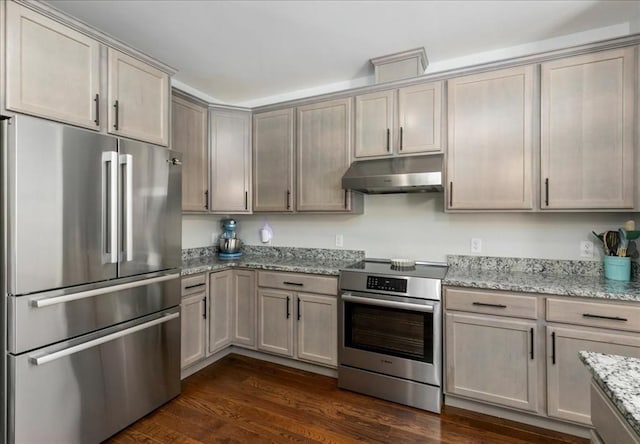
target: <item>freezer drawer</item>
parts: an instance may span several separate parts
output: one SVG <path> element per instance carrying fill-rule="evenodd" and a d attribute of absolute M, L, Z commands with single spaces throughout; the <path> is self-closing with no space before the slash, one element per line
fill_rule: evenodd
<path fill-rule="evenodd" d="M 12 390 L 9 394 L 9 443 L 97 443 L 105 439 L 179 394 L 180 390 L 180 317 L 179 306 L 171 310 L 143 318 L 62 344 L 16 356 L 9 356 L 8 369 Z"/>
<path fill-rule="evenodd" d="M 8 297 L 8 349 L 10 353 L 17 354 L 88 333 L 119 323 L 127 321 L 172 307 L 180 304 L 180 281 L 179 272 L 174 274 L 157 276 L 149 279 L 127 282 L 107 287 L 90 289 L 73 293 L 61 291 L 16 297 L 12 296 Z"/>

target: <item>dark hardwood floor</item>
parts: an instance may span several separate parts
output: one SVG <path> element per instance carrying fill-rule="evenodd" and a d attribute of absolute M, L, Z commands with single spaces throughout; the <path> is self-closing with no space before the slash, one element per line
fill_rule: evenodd
<path fill-rule="evenodd" d="M 517 423 L 449 407 L 440 415 L 435 414 L 338 389 L 335 379 L 277 365 L 237 355 L 229 356 L 184 380 L 181 395 L 110 439 L 109 443 L 214 443 L 309 442 L 336 443 L 364 442 L 370 443 L 589 443 L 586 440 Z"/>

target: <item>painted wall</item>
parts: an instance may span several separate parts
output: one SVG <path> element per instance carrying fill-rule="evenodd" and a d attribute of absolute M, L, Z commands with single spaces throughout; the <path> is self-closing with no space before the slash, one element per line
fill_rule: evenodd
<path fill-rule="evenodd" d="M 483 256 L 524 257 L 558 259 L 580 259 L 580 240 L 594 240 L 597 260 L 602 254 L 601 247 L 591 234 L 591 229 L 597 232 L 620 227 L 625 220 L 634 218 L 630 213 L 557 213 L 553 214 L 499 213 L 457 214 L 443 213 L 443 194 L 365 195 L 365 212 L 361 215 L 250 215 L 234 216 L 239 224 L 238 235 L 246 244 L 261 245 L 258 231 L 267 221 L 275 233 L 271 245 L 324 248 L 335 248 L 335 235 L 342 234 L 344 238 L 343 248 L 365 250 L 367 257 L 405 257 L 414 259 L 444 261 L 447 254 L 470 254 L 470 238 L 481 238 Z M 211 233 L 221 233 L 220 216 L 198 216 L 184 215 L 183 220 L 183 248 L 211 245 Z"/>

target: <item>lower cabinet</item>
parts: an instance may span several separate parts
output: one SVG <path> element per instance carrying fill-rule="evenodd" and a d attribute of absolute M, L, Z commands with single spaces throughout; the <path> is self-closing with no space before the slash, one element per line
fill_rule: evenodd
<path fill-rule="evenodd" d="M 232 340 L 232 319 L 233 297 L 232 290 L 233 270 L 227 270 L 227 271 L 211 273 L 209 276 L 209 346 L 208 348 L 209 354 L 215 353 L 231 344 Z"/>
<path fill-rule="evenodd" d="M 207 325 L 206 312 L 206 294 L 203 290 L 201 293 L 194 294 L 189 296 L 183 297 L 181 305 L 181 368 L 185 368 L 202 359 L 206 356 L 206 329 Z"/>
<path fill-rule="evenodd" d="M 255 272 L 250 270 L 234 270 L 232 283 L 233 287 L 232 295 L 233 301 L 233 326 L 232 343 L 235 345 L 256 349 L 256 291 Z"/>
<path fill-rule="evenodd" d="M 293 345 L 293 319 L 291 315 L 291 305 L 295 295 L 291 292 L 273 289 L 266 289 L 258 288 L 259 311 L 258 330 L 258 349 L 290 357 L 294 356 Z"/>
<path fill-rule="evenodd" d="M 337 335 L 338 331 L 337 318 L 337 298 L 333 296 L 316 295 L 312 294 L 298 293 L 296 297 L 297 303 L 296 311 L 297 315 L 297 355 L 299 359 L 310 361 L 331 366 L 337 366 Z"/>
<path fill-rule="evenodd" d="M 447 313 L 445 319 L 446 324 L 447 378 L 447 392 L 514 408 L 537 412 L 539 407 L 538 397 L 540 377 L 535 352 L 535 338 L 537 334 L 537 326 L 534 321 L 520 320 L 477 314 Z"/>

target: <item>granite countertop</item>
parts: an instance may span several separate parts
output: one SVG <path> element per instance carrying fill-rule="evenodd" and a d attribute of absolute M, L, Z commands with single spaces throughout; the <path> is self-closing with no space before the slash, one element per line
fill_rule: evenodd
<path fill-rule="evenodd" d="M 593 376 L 595 381 L 618 409 L 636 433 L 640 434 L 640 359 L 592 352 L 580 351 L 580 357 Z"/>

